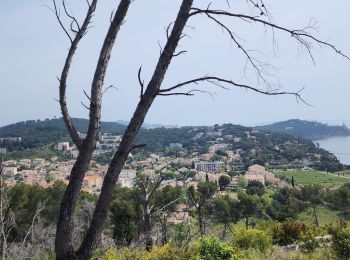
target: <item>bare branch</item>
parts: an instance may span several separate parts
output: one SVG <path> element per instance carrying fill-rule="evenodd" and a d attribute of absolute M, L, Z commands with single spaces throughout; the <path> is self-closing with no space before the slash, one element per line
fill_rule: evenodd
<path fill-rule="evenodd" d="M 108 90 L 113 89 L 118 90 L 118 88 L 113 86 L 114 85 L 111 85 L 107 87 L 102 91 L 102 95 L 104 95 Z"/>
<path fill-rule="evenodd" d="M 249 90 L 262 94 L 271 96 L 282 95 L 292 95 L 296 97 L 298 101 L 299 100 L 308 105 L 310 105 L 301 97 L 300 93 L 303 89 L 297 92 L 294 92 L 280 91 L 277 89 L 263 90 L 253 87 L 249 85 L 237 83 L 231 80 L 229 80 L 217 77 L 209 76 L 206 76 L 194 79 L 180 83 L 172 87 L 165 89 L 160 89 L 158 95 L 163 95 L 170 94 L 172 93 L 166 93 L 171 91 L 182 87 L 188 85 L 194 84 L 198 85 L 201 82 L 209 82 L 209 83 L 224 89 L 226 90 L 230 89 L 226 87 L 222 84 L 243 88 L 247 90 Z"/>
<path fill-rule="evenodd" d="M 199 14 L 206 14 L 210 19 L 210 15 L 233 17 L 241 19 L 248 22 L 255 22 L 261 24 L 265 26 L 289 33 L 292 37 L 296 39 L 302 46 L 306 48 L 312 60 L 314 61 L 311 50 L 311 43 L 307 40 L 311 40 L 319 44 L 330 48 L 338 54 L 347 59 L 350 60 L 350 57 L 343 53 L 334 45 L 328 42 L 319 39 L 312 35 L 308 33 L 306 29 L 290 29 L 262 19 L 258 17 L 242 14 L 232 13 L 227 11 L 221 10 L 215 10 L 207 9 L 205 10 L 197 8 L 192 8 L 193 12 L 189 15 L 192 16 Z M 309 29 L 309 27 L 306 28 Z"/>
<path fill-rule="evenodd" d="M 180 92 L 164 93 L 160 93 L 157 95 L 162 96 L 174 96 L 178 95 L 187 96 L 193 96 L 195 95 L 195 91 L 196 92 L 204 94 L 208 94 L 213 100 L 214 95 L 211 92 L 197 89 L 193 89 L 187 92 Z"/>
<path fill-rule="evenodd" d="M 83 92 L 88 99 L 90 102 L 91 100 L 91 98 L 90 97 L 84 89 Z"/>
<path fill-rule="evenodd" d="M 188 52 L 185 50 L 181 51 L 180 51 L 174 54 L 173 57 L 176 57 L 182 54 L 184 54 Z"/>
<path fill-rule="evenodd" d="M 157 42 L 160 49 L 159 53 L 160 51 L 160 55 L 162 55 L 163 51 L 163 47 L 161 45 L 159 39 Z"/>
<path fill-rule="evenodd" d="M 228 33 L 231 39 L 244 54 L 249 62 L 253 67 L 255 71 L 258 76 L 258 82 L 260 78 L 266 85 L 268 85 L 268 81 L 264 78 L 267 73 L 266 74 L 261 63 L 259 62 L 249 54 L 247 50 L 239 43 L 234 34 L 228 27 L 218 20 L 209 14 L 207 14 L 208 17 L 216 23 Z"/>
<path fill-rule="evenodd" d="M 25 246 L 29 235 L 31 235 L 32 231 L 33 231 L 35 222 L 40 215 L 41 211 L 43 211 L 47 202 L 47 200 L 43 202 L 39 202 L 39 203 L 36 210 L 31 222 L 31 225 L 27 231 L 22 242 L 21 251 L 23 250 Z"/>
<path fill-rule="evenodd" d="M 88 110 L 89 110 L 91 109 L 87 106 L 82 102 L 81 101 L 81 105 Z"/>
<path fill-rule="evenodd" d="M 170 27 L 172 26 L 172 22 L 170 23 L 169 24 L 166 29 L 166 35 L 167 39 L 169 39 L 169 35 Z"/>
<path fill-rule="evenodd" d="M 143 148 L 148 144 L 136 144 L 135 146 L 134 144 L 130 150 L 130 152 L 135 149 Z"/>
<path fill-rule="evenodd" d="M 144 91 L 144 82 L 141 78 L 141 73 L 142 67 L 141 65 L 138 71 L 138 80 L 141 88 L 140 91 L 140 99 L 142 98 Z"/>
<path fill-rule="evenodd" d="M 69 133 L 71 138 L 78 148 L 80 150 L 82 146 L 83 142 L 79 136 L 77 131 L 73 124 L 72 120 L 69 114 L 66 99 L 66 95 L 67 79 L 70 69 L 73 57 L 80 41 L 83 38 L 87 31 L 97 4 L 97 0 L 93 0 L 91 4 L 88 2 L 89 7 L 82 25 L 76 34 L 74 39 L 71 40 L 71 44 L 61 75 L 59 79 L 59 97 L 61 110 L 65 124 Z M 56 17 L 61 25 L 62 27 L 62 22 L 61 22 L 55 0 L 53 0 L 55 11 Z"/>
<path fill-rule="evenodd" d="M 121 0 L 112 20 L 102 46 L 98 60 L 95 70 L 91 88 L 91 97 L 89 119 L 89 125 L 86 138 L 88 141 L 87 143 L 95 144 L 94 143 L 98 136 L 100 128 L 101 108 L 104 81 L 111 55 L 117 36 L 125 18 L 127 12 L 131 3 L 131 0 Z"/>
<path fill-rule="evenodd" d="M 52 0 L 54 9 L 48 8 L 51 10 L 52 10 L 55 15 L 58 22 L 65 33 L 69 39 L 72 44 L 73 42 L 73 40 L 71 36 L 68 32 L 68 31 L 65 27 L 62 21 L 60 16 L 60 12 L 58 8 L 57 9 L 56 0 Z"/>
<path fill-rule="evenodd" d="M 149 197 L 152 197 L 153 193 L 158 189 L 161 183 L 164 179 L 163 177 L 159 177 L 155 183 L 152 189 L 149 193 Z"/>
<path fill-rule="evenodd" d="M 156 210 L 157 211 L 152 212 L 151 215 L 157 214 L 158 212 L 162 212 L 163 210 L 176 202 L 182 198 L 178 198 L 174 200 L 165 205 L 161 208 Z"/>
<path fill-rule="evenodd" d="M 68 9 L 67 11 L 65 0 L 62 0 L 62 5 L 67 16 L 72 20 L 71 25 L 71 30 L 76 33 L 78 33 L 79 30 L 81 30 L 80 26 L 76 18 L 68 12 Z M 74 24 L 75 24 L 77 28 L 77 30 L 73 29 L 72 26 Z"/>

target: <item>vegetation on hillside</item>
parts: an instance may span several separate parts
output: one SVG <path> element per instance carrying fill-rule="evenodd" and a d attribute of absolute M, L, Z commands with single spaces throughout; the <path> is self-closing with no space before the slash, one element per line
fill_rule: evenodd
<path fill-rule="evenodd" d="M 297 138 L 304 138 L 312 140 L 318 140 L 338 136 L 350 136 L 350 129 L 344 125 L 342 126 L 330 126 L 330 125 L 317 122 L 295 119 L 286 121 L 274 123 L 269 125 L 259 126 L 256 127 L 257 129 L 274 132 L 288 134 L 293 136 Z"/>
<path fill-rule="evenodd" d="M 252 128 L 229 124 L 211 126 L 170 128 L 141 129 L 136 140 L 137 143 L 147 144 L 144 148 L 137 150 L 137 153 L 142 154 L 156 153 L 168 156 L 189 156 L 193 154 L 202 154 L 207 153 L 210 146 L 216 143 L 227 144 L 227 150 L 238 152 L 243 161 L 236 164 L 234 168 L 238 171 L 244 171 L 249 166 L 256 163 L 264 165 L 267 163 L 269 168 L 299 168 L 305 166 L 311 166 L 317 170 L 333 172 L 342 170 L 342 166 L 335 156 L 323 149 L 317 147 L 312 141 L 305 139 L 297 139 L 285 134 L 274 133 L 270 133 L 263 131 L 257 131 Z M 22 151 L 25 149 L 33 149 L 63 140 L 69 140 L 62 118 L 53 120 L 20 122 L 16 124 L 0 128 L 0 137 L 18 136 L 22 137 L 22 143 L 12 143 L 6 144 L 10 151 L 21 151 L 23 152 L 13 154 L 16 159 L 23 155 L 30 154 L 31 151 Z M 115 123 L 106 122 L 102 124 L 102 132 L 109 132 L 115 134 L 122 134 L 126 127 Z M 85 133 L 88 121 L 84 119 L 74 119 L 78 131 Z M 106 154 L 98 157 L 98 161 L 103 162 L 108 162 L 112 154 Z M 212 160 L 223 158 L 228 155 L 220 149 Z M 170 143 L 180 143 L 183 148 L 175 147 L 170 147 Z M 6 157 L 10 158 L 11 154 Z"/>
<path fill-rule="evenodd" d="M 142 202 L 144 197 L 141 183 L 132 189 L 117 187 L 109 214 L 109 221 L 93 259 L 283 259 L 307 259 L 346 259 L 350 257 L 349 245 L 350 231 L 348 222 L 349 218 L 349 205 L 345 202 L 350 200 L 350 185 L 346 184 L 331 194 L 320 190 L 323 203 L 319 208 L 320 224 L 316 225 L 311 214 L 310 221 L 307 217 L 311 206 L 308 202 L 307 194 L 296 190 L 286 188 L 273 191 L 271 199 L 240 191 L 237 199 L 227 196 L 216 196 L 203 204 L 201 211 L 204 230 L 200 236 L 198 221 L 198 210 L 189 204 L 188 212 L 192 221 L 175 224 L 165 221 L 177 207 L 178 204 L 188 202 L 190 195 L 184 189 L 167 186 L 151 194 L 150 205 L 152 210 L 151 233 L 155 243 L 151 250 L 143 249 L 145 213 Z M 52 250 L 57 210 L 65 188 L 64 183 L 56 182 L 53 186 L 45 189 L 36 185 L 32 186 L 20 184 L 5 189 L 7 199 L 4 210 L 9 212 L 16 221 L 15 228 L 11 228 L 7 238 L 9 246 L 8 255 L 14 257 L 20 255 L 27 258 L 36 257 L 46 259 L 53 256 Z M 91 216 L 97 198 L 82 191 L 78 203 L 78 210 L 74 222 L 77 227 L 74 237 L 77 242 Z M 285 246 L 299 243 L 299 251 L 289 251 Z M 323 244 L 331 242 L 331 248 L 323 248 Z M 341 207 L 343 214 L 332 208 Z M 241 225 L 241 221 L 248 222 L 246 228 Z M 325 219 L 326 215 L 332 215 L 332 219 Z M 324 236 L 324 240 L 315 238 Z M 206 195 L 204 189 L 199 191 Z M 326 237 L 329 233 L 333 237 Z"/>

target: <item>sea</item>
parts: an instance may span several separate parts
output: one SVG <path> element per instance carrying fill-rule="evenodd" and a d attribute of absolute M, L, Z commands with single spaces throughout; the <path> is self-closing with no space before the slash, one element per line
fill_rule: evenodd
<path fill-rule="evenodd" d="M 339 137 L 335 137 L 314 141 L 315 145 L 316 144 L 318 143 L 320 147 L 325 149 L 329 151 L 335 155 L 339 160 L 342 164 L 350 165 L 350 136 L 343 136 Z"/>

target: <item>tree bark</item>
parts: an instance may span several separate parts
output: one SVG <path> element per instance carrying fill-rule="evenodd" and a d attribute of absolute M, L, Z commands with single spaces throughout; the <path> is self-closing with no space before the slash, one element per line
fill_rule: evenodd
<path fill-rule="evenodd" d="M 314 203 L 313 205 L 313 210 L 315 221 L 315 223 L 318 227 L 319 225 L 319 223 L 316 209 L 316 205 Z"/>
<path fill-rule="evenodd" d="M 164 214 L 162 222 L 162 246 L 166 245 L 168 242 L 168 230 L 167 219 L 168 215 L 166 214 Z"/>
<path fill-rule="evenodd" d="M 223 229 L 222 236 L 222 240 L 225 240 L 226 236 L 227 225 L 229 224 L 225 223 Z"/>
<path fill-rule="evenodd" d="M 145 202 L 144 203 L 144 222 L 145 240 L 145 248 L 147 251 L 151 251 L 153 247 L 153 240 L 151 232 L 152 225 L 151 224 L 151 216 L 149 206 L 149 201 Z"/>
<path fill-rule="evenodd" d="M 93 151 L 89 150 L 82 150 L 79 154 L 77 160 L 72 169 L 70 177 L 70 181 L 67 187 L 62 200 L 58 217 L 57 222 L 56 238 L 55 243 L 56 259 L 75 259 L 75 255 L 74 248 L 72 242 L 72 232 L 73 228 L 72 223 L 72 218 L 75 208 L 76 204 L 82 185 L 84 177 L 88 169 L 89 164 L 92 156 Z"/>
<path fill-rule="evenodd" d="M 65 99 L 65 84 L 69 69 L 69 66 L 76 48 L 75 39 L 72 43 L 72 46 L 70 51 L 62 74 L 64 80 L 60 79 L 60 101 L 62 113 L 66 123 L 66 125 L 73 140 L 79 149 L 79 154 L 70 176 L 70 181 L 65 192 L 64 197 L 62 201 L 57 223 L 57 227 L 55 245 L 56 259 L 88 259 L 92 252 L 92 248 L 87 255 L 80 255 L 75 253 L 72 243 L 72 218 L 75 208 L 78 196 L 82 186 L 83 181 L 96 146 L 96 142 L 100 131 L 101 115 L 102 89 L 106 72 L 109 62 L 111 54 L 117 35 L 127 13 L 131 0 L 121 0 L 110 26 L 104 41 L 96 68 L 91 88 L 89 123 L 87 135 L 84 141 L 81 141 L 72 125 L 66 106 Z M 88 12 L 88 16 L 92 17 L 92 13 Z M 86 33 L 84 31 L 81 37 Z M 94 2 L 96 6 L 96 0 Z"/>
<path fill-rule="evenodd" d="M 205 235 L 205 231 L 203 217 L 202 208 L 201 206 L 197 208 L 198 214 L 198 218 L 200 231 L 200 235 L 203 236 Z"/>
<path fill-rule="evenodd" d="M 134 114 L 124 134 L 119 147 L 112 160 L 109 168 L 104 179 L 101 191 L 90 226 L 77 253 L 80 259 L 86 259 L 90 256 L 95 245 L 103 230 L 108 213 L 108 209 L 112 199 L 117 180 L 128 156 L 133 147 L 133 143 L 148 111 L 158 93 L 167 70 L 173 57 L 184 28 L 188 19 L 193 0 L 183 0 L 178 14 L 171 33 L 159 59 L 156 68 L 144 94 L 142 95 Z"/>

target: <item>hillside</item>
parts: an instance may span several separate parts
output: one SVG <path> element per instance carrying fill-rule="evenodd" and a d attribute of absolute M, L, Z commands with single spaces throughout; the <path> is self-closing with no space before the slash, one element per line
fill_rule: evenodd
<path fill-rule="evenodd" d="M 137 153 L 142 154 L 156 153 L 168 156 L 173 156 L 179 153 L 184 157 L 190 158 L 196 155 L 202 155 L 207 153 L 217 145 L 225 148 L 220 148 L 218 154 L 212 160 L 223 160 L 227 151 L 239 155 L 239 159 L 232 166 L 234 170 L 243 170 L 253 163 L 261 163 L 266 164 L 273 168 L 298 168 L 304 166 L 311 166 L 319 170 L 335 171 L 341 170 L 342 166 L 334 155 L 323 149 L 317 148 L 312 141 L 305 139 L 298 139 L 286 134 L 275 133 L 271 133 L 237 125 L 227 124 L 222 125 L 193 127 L 141 129 L 137 138 L 136 143 L 144 143 L 148 145 L 145 148 L 137 150 Z M 32 152 L 39 152 L 33 148 L 41 147 L 62 140 L 69 140 L 68 136 L 61 118 L 43 121 L 31 121 L 23 122 L 0 128 L 0 136 L 18 136 L 22 137 L 22 143 L 12 145 L 9 150 L 18 152 L 9 153 L 6 157 L 10 160 L 12 156 L 17 159 L 25 155 L 28 156 L 29 150 L 23 153 L 23 149 L 33 149 Z M 116 134 L 122 134 L 125 127 L 116 123 L 104 122 L 102 125 L 102 132 L 110 132 Z M 84 133 L 87 128 L 87 120 L 83 119 L 73 119 L 78 130 Z M 101 158 L 97 158 L 108 163 L 111 154 L 103 154 Z M 170 147 L 170 143 L 180 143 L 183 148 Z"/>
<path fill-rule="evenodd" d="M 19 144 L 13 143 L 9 143 L 1 144 L 2 147 L 7 147 L 10 151 L 15 150 L 22 148 L 29 149 L 43 146 L 63 140 L 67 140 L 68 133 L 65 126 L 63 119 L 59 117 L 59 119 L 44 120 L 42 121 L 38 120 L 34 120 L 24 121 L 13 124 L 6 126 L 0 128 L 0 138 L 5 137 L 21 137 L 23 141 Z M 125 126 L 114 122 L 102 122 L 102 132 L 110 132 L 118 134 L 122 134 L 125 130 Z M 73 122 L 76 128 L 79 132 L 86 133 L 88 126 L 88 119 L 80 119 L 74 118 Z"/>
<path fill-rule="evenodd" d="M 297 138 L 305 138 L 311 140 L 318 140 L 338 136 L 346 136 L 350 135 L 350 129 L 345 126 L 346 125 L 340 126 L 330 126 L 330 125 L 317 122 L 308 121 L 296 119 L 292 119 L 287 121 L 279 122 L 268 125 L 261 126 L 257 126 L 256 129 L 280 133 L 287 134 L 291 135 Z"/>

